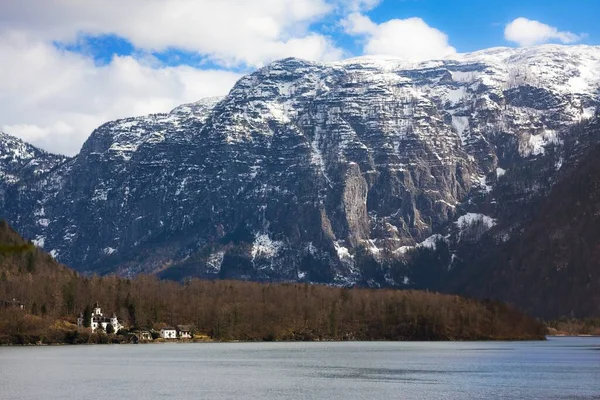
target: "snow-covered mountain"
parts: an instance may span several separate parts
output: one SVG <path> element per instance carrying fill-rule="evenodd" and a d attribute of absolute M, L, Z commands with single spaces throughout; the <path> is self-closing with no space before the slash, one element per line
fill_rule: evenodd
<path fill-rule="evenodd" d="M 366 57 L 331 63 L 314 63 L 292 58 L 275 62 L 241 79 L 227 96 L 178 107 L 169 113 L 109 122 L 95 130 L 74 159 L 53 158 L 28 179 L 10 178 L 14 172 L 2 175 L 7 194 L 0 215 L 62 262 L 81 270 L 131 274 L 149 272 L 177 278 L 188 276 L 285 280 L 415 287 L 421 279 L 410 266 L 415 253 L 444 244 L 450 259 L 447 270 L 459 256 L 460 243 L 476 242 L 489 231 L 502 228 L 497 237 L 509 237 L 523 220 L 518 215 L 532 199 L 548 191 L 572 153 L 575 129 L 593 117 L 600 104 L 600 47 L 554 45 L 520 49 L 500 48 L 456 56 L 452 59 L 414 63 L 388 58 Z M 17 147 L 13 138 L 0 137 L 0 162 Z M 46 160 L 47 154 L 35 149 L 35 159 Z"/>
<path fill-rule="evenodd" d="M 7 185 L 14 184 L 25 178 L 34 178 L 42 176 L 61 163 L 65 161 L 67 157 L 48 153 L 19 139 L 4 133 L 0 131 L 0 185 Z"/>
<path fill-rule="evenodd" d="M 5 196 L 5 192 L 8 187 L 14 187 L 24 181 L 36 181 L 51 170 L 66 161 L 67 157 L 48 153 L 10 135 L 0 132 L 0 210 L 12 208 L 18 200 L 10 196 Z M 0 215 L 6 214 L 1 211 Z"/>

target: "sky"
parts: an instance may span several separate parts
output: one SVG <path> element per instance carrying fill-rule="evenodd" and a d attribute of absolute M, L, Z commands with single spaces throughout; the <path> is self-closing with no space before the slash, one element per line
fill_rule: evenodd
<path fill-rule="evenodd" d="M 373 54 L 416 60 L 436 59 L 496 46 L 520 47 L 547 43 L 600 45 L 600 11 L 596 0 L 287 0 L 4 0 L 0 4 L 0 130 L 23 139 L 51 152 L 74 155 L 94 129 L 103 123 L 114 119 L 168 111 L 178 105 L 210 96 L 226 95 L 240 77 L 274 60 L 292 56 L 315 61 L 328 61 Z"/>

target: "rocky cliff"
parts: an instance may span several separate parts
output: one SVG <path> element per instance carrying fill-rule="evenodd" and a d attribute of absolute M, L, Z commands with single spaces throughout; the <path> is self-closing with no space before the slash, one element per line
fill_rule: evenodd
<path fill-rule="evenodd" d="M 77 156 L 52 164 L 30 179 L 4 181 L 6 197 L 0 215 L 63 262 L 80 270 L 132 274 L 147 272 L 178 279 L 188 276 L 301 281 L 410 287 L 443 285 L 440 271 L 427 273 L 414 266 L 434 248 L 446 253 L 438 261 L 450 260 L 443 268 L 451 271 L 464 243 L 478 243 L 493 227 L 504 226 L 497 236 L 508 238 L 535 208 L 531 200 L 545 194 L 559 177 L 562 164 L 578 154 L 575 127 L 594 117 L 600 101 L 600 48 L 585 46 L 546 46 L 520 49 L 500 48 L 456 56 L 452 59 L 415 63 L 383 58 L 361 58 L 332 63 L 314 63 L 291 58 L 275 62 L 241 79 L 227 96 L 178 107 L 169 113 L 109 122 L 94 131 Z M 7 139 L 3 135 L 1 151 L 5 155 Z"/>
<path fill-rule="evenodd" d="M 554 162 L 550 154 L 538 160 L 528 172 L 533 176 L 543 177 L 550 182 L 535 194 L 517 196 L 519 207 L 511 207 L 507 193 L 514 198 L 516 184 L 498 186 L 496 190 L 504 206 L 499 208 L 499 217 L 492 228 L 480 235 L 479 240 L 471 242 L 464 241 L 454 247 L 453 269 L 447 273 L 447 279 L 440 289 L 475 296 L 509 300 L 532 314 L 552 318 L 557 316 L 580 317 L 600 315 L 600 231 L 597 227 L 600 222 L 600 118 L 576 125 L 564 139 L 558 166 Z M 556 168 L 560 168 L 555 174 L 549 173 Z"/>

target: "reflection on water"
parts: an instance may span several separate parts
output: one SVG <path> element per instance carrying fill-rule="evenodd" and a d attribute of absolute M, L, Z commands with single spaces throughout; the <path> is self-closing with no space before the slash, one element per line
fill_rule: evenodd
<path fill-rule="evenodd" d="M 364 342 L 342 343 L 267 343 L 183 344 L 0 348 L 0 399 L 57 399 L 66 400 L 86 398 L 159 399 L 386 399 L 390 398 L 413 399 L 600 399 L 600 338 L 552 338 L 545 342 L 430 343 Z"/>
<path fill-rule="evenodd" d="M 321 368 L 312 376 L 318 376 L 328 378 L 351 379 L 361 379 L 373 381 L 415 381 L 426 382 L 424 381 L 436 382 L 432 379 L 417 378 L 417 376 L 425 375 L 448 374 L 459 374 L 463 373 L 476 375 L 477 371 L 452 371 L 416 369 L 400 369 L 378 368 L 332 368 L 330 372 L 325 368 Z"/>

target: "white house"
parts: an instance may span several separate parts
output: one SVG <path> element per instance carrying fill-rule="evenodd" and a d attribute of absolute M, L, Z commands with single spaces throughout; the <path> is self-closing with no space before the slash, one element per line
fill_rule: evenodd
<path fill-rule="evenodd" d="M 169 327 L 165 327 L 160 330 L 160 337 L 164 339 L 177 339 L 177 332 L 175 328 Z"/>
<path fill-rule="evenodd" d="M 192 337 L 192 331 L 190 326 L 184 325 L 178 325 L 177 328 L 178 335 L 179 339 L 191 339 Z"/>
<path fill-rule="evenodd" d="M 109 324 L 112 326 L 114 334 L 124 327 L 118 320 L 117 316 L 113 313 L 112 317 L 106 317 L 104 316 L 98 303 L 96 303 L 90 318 L 90 323 L 89 325 L 93 332 L 97 332 L 96 331 L 99 327 L 106 332 Z M 83 328 L 85 327 L 83 314 L 81 314 L 77 320 L 78 328 Z"/>

